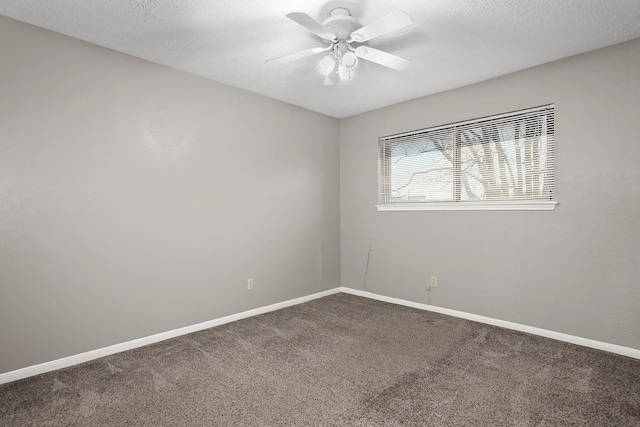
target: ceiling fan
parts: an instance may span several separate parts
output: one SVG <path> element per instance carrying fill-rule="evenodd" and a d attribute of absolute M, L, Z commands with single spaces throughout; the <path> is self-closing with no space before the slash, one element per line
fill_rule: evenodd
<path fill-rule="evenodd" d="M 278 62 L 291 61 L 318 54 L 328 52 L 318 63 L 318 69 L 325 76 L 324 85 L 333 85 L 343 80 L 351 79 L 360 58 L 369 61 L 400 71 L 409 67 L 410 61 L 395 55 L 364 45 L 353 46 L 353 43 L 361 44 L 372 39 L 403 28 L 414 22 L 406 12 L 398 11 L 381 18 L 365 26 L 361 25 L 351 14 L 349 10 L 343 7 L 337 7 L 331 10 L 329 18 L 320 23 L 303 12 L 293 12 L 285 16 L 319 36 L 329 46 L 312 48 L 270 60 L 266 62 Z"/>

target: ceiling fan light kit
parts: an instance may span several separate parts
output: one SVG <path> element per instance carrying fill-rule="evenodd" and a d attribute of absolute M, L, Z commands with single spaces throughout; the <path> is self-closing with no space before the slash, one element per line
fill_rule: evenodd
<path fill-rule="evenodd" d="M 319 62 L 317 67 L 320 73 L 325 76 L 324 85 L 333 85 L 342 81 L 351 79 L 359 62 L 359 58 L 400 71 L 406 69 L 411 62 L 407 59 L 363 45 L 353 47 L 351 43 L 363 43 L 372 39 L 403 28 L 413 23 L 411 18 L 406 12 L 398 11 L 377 20 L 365 26 L 361 26 L 359 22 L 352 16 L 349 10 L 343 7 L 332 8 L 328 18 L 321 23 L 301 12 L 295 12 L 285 15 L 290 19 L 317 35 L 330 46 L 325 48 L 319 47 L 309 49 L 271 60 L 266 62 L 279 62 L 295 60 L 324 52 L 329 52 Z"/>

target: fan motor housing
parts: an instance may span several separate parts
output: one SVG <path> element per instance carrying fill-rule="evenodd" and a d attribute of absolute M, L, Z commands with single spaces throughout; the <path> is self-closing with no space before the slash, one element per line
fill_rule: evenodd
<path fill-rule="evenodd" d="M 332 33 L 338 36 L 338 39 L 342 39 L 346 40 L 350 38 L 351 33 L 362 27 L 356 19 L 352 17 L 349 9 L 338 7 L 331 10 L 330 15 L 322 24 Z"/>

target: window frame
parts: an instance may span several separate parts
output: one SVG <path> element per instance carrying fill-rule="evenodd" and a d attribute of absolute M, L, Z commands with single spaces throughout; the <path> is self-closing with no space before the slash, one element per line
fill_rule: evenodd
<path fill-rule="evenodd" d="M 551 152 L 552 156 L 555 149 L 555 104 L 548 104 L 542 106 L 523 109 L 501 114 L 495 115 L 438 126 L 431 127 L 415 131 L 380 137 L 378 148 L 378 203 L 375 208 L 379 211 L 407 211 L 430 210 L 553 210 L 558 203 L 555 199 L 554 189 L 555 185 L 555 161 L 552 157 L 551 179 L 552 187 L 549 199 L 543 198 L 519 198 L 495 200 L 460 200 L 461 184 L 460 178 L 455 178 L 456 172 L 456 166 L 452 165 L 453 182 L 452 201 L 429 201 L 419 202 L 383 201 L 391 199 L 391 182 L 392 173 L 386 172 L 391 169 L 389 162 L 392 157 L 389 152 L 390 144 L 384 143 L 393 139 L 446 129 L 451 129 L 453 133 L 458 128 L 475 124 L 485 124 L 502 119 L 540 111 L 551 111 L 553 122 L 552 132 L 547 131 L 547 136 L 552 135 L 551 144 Z M 459 172 L 462 164 L 460 157 L 460 145 L 456 137 L 453 147 L 453 155 Z"/>

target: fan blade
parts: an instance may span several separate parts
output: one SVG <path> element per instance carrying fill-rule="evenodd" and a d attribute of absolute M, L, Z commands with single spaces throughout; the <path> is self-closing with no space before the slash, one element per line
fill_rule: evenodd
<path fill-rule="evenodd" d="M 339 75 L 335 72 L 333 72 L 331 73 L 325 77 L 324 84 L 325 85 L 334 85 L 338 83 L 339 83 L 340 79 Z"/>
<path fill-rule="evenodd" d="M 328 29 L 321 24 L 310 17 L 306 14 L 301 12 L 293 12 L 286 15 L 289 18 L 300 25 L 324 39 L 329 41 L 333 41 L 337 39 L 336 35 L 331 33 Z"/>
<path fill-rule="evenodd" d="M 396 12 L 381 18 L 355 31 L 351 34 L 349 42 L 363 42 L 374 38 L 400 29 L 412 24 L 412 18 L 406 12 L 400 11 L 396 11 Z"/>
<path fill-rule="evenodd" d="M 360 46 L 356 49 L 355 53 L 358 57 L 396 70 L 401 71 L 405 69 L 410 65 L 410 61 L 395 55 L 366 46 Z"/>
<path fill-rule="evenodd" d="M 331 49 L 331 46 L 325 48 L 319 47 L 309 49 L 291 54 L 282 57 L 266 60 L 266 62 L 286 62 L 295 60 L 314 55 Z"/>

